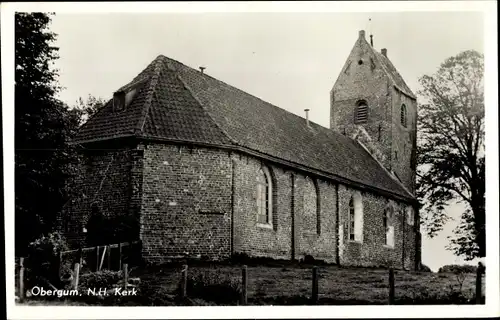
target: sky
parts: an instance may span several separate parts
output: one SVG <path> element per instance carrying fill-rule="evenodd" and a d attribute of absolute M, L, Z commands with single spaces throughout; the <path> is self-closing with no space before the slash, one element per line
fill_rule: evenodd
<path fill-rule="evenodd" d="M 285 13 L 281 12 L 247 13 L 107 13 L 57 13 L 53 19 L 50 29 L 58 35 L 55 45 L 59 48 L 59 58 L 55 65 L 59 70 L 59 82 L 64 88 L 59 97 L 69 105 L 74 105 L 79 97 L 95 96 L 110 100 L 114 91 L 129 82 L 161 53 L 194 68 L 205 67 L 205 73 L 296 114 L 304 117 L 304 109 L 309 108 L 309 119 L 328 128 L 330 112 L 329 92 L 358 36 L 358 30 L 366 30 L 367 38 L 372 34 L 376 51 L 386 47 L 388 56 L 415 93 L 419 90 L 418 80 L 422 75 L 434 73 L 445 59 L 466 50 L 484 51 L 483 17 L 481 12 L 369 12 Z M 453 205 L 448 208 L 450 216 L 455 217 L 438 236 L 432 239 L 424 236 L 422 247 L 422 262 L 435 271 L 444 264 L 465 263 L 445 248 L 464 206 Z"/>

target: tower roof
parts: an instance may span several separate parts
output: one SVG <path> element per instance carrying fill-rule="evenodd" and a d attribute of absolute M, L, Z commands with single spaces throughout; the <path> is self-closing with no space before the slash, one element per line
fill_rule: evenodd
<path fill-rule="evenodd" d="M 148 140 L 181 142 L 212 146 L 241 151 L 333 179 L 359 188 L 393 196 L 399 199 L 414 201 L 414 197 L 394 178 L 356 141 L 313 122 L 307 123 L 305 119 L 262 100 L 175 60 L 160 55 L 142 72 L 128 84 L 119 89 L 125 91 L 132 87 L 137 87 L 137 93 L 127 107 L 121 111 L 113 110 L 113 100 L 109 102 L 82 126 L 74 142 L 82 144 L 100 140 L 115 139 L 121 137 L 135 137 Z"/>
<path fill-rule="evenodd" d="M 388 58 L 388 57 L 377 51 L 371 46 L 370 46 L 374 52 L 375 56 L 379 61 L 382 67 L 386 73 L 393 85 L 395 87 L 406 95 L 416 100 L 416 97 L 412 91 L 406 83 L 403 78 L 392 63 Z"/>
<path fill-rule="evenodd" d="M 365 38 L 365 33 L 362 29 L 359 33 L 359 38 L 364 41 L 365 41 L 367 46 L 371 49 L 373 54 L 380 64 L 391 82 L 393 86 L 406 95 L 416 100 L 416 97 L 396 68 L 387 56 L 387 49 L 382 49 L 383 53 L 379 52 L 375 50 L 372 44 L 368 44 Z"/>

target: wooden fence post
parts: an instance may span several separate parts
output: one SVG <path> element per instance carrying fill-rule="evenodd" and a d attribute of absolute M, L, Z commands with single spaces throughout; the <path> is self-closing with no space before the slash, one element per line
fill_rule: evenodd
<path fill-rule="evenodd" d="M 390 268 L 389 271 L 389 303 L 390 305 L 394 304 L 395 300 L 395 285 L 394 272 L 393 268 Z"/>
<path fill-rule="evenodd" d="M 241 305 L 247 305 L 247 284 L 248 282 L 247 267 L 248 266 L 244 265 L 242 267 L 242 288 Z"/>
<path fill-rule="evenodd" d="M 60 282 L 60 278 L 62 266 L 63 256 L 62 252 L 59 248 L 56 253 L 55 253 L 53 257 L 55 266 L 53 268 L 51 264 L 51 275 L 53 278 L 49 280 L 51 281 L 57 286 L 59 286 Z"/>
<path fill-rule="evenodd" d="M 106 257 L 108 246 L 104 246 L 104 249 L 102 253 L 102 257 L 100 257 L 100 259 L 99 270 L 102 270 L 103 265 L 105 257 Z"/>
<path fill-rule="evenodd" d="M 75 263 L 74 270 L 74 289 L 77 290 L 78 288 L 79 277 L 80 265 L 79 263 Z"/>
<path fill-rule="evenodd" d="M 312 294 L 311 301 L 312 299 L 312 304 L 317 304 L 318 302 L 318 267 L 316 266 L 314 266 L 312 270 Z"/>
<path fill-rule="evenodd" d="M 107 251 L 107 269 L 110 270 L 111 270 L 111 246 L 108 246 Z"/>
<path fill-rule="evenodd" d="M 23 302 L 24 300 L 25 295 L 24 282 L 24 259 L 22 256 L 19 261 L 20 270 L 19 271 L 19 302 Z"/>
<path fill-rule="evenodd" d="M 186 298 L 187 296 L 187 279 L 188 269 L 188 265 L 183 265 L 183 268 L 181 272 L 181 288 L 180 286 L 181 291 L 180 293 L 182 298 Z"/>
<path fill-rule="evenodd" d="M 477 304 L 481 304 L 482 302 L 482 282 L 483 266 L 481 262 L 479 262 L 478 265 L 476 272 L 476 286 L 475 303 Z"/>
<path fill-rule="evenodd" d="M 100 258 L 99 251 L 99 246 L 96 246 L 96 262 L 95 271 L 99 271 L 99 256 Z"/>
<path fill-rule="evenodd" d="M 82 267 L 83 265 L 83 250 L 81 245 L 80 244 L 78 251 L 78 262 Z"/>
<path fill-rule="evenodd" d="M 119 243 L 118 245 L 119 263 L 119 269 L 121 272 L 122 268 L 122 243 Z"/>
<path fill-rule="evenodd" d="M 123 272 L 124 276 L 123 281 L 124 279 L 123 283 L 123 286 L 124 290 L 127 290 L 128 284 L 128 265 L 129 264 L 125 263 L 123 265 Z"/>

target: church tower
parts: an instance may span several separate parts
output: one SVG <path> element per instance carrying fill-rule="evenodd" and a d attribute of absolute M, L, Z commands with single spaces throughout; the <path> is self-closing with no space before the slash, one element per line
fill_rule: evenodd
<path fill-rule="evenodd" d="M 331 129 L 358 140 L 381 164 L 413 194 L 415 190 L 416 166 L 416 128 L 417 106 L 416 97 L 409 88 L 390 60 L 386 49 L 377 52 L 365 37 L 365 31 L 361 30 L 355 44 L 330 93 L 330 103 L 331 107 L 330 124 Z"/>

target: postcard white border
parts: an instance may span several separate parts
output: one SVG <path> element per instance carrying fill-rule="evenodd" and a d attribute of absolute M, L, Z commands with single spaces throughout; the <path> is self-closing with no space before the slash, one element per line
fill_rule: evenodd
<path fill-rule="evenodd" d="M 13 92 L 14 76 L 14 11 L 38 11 L 62 13 L 96 13 L 117 12 L 140 13 L 165 12 L 176 13 L 227 12 L 389 12 L 412 11 L 479 11 L 484 13 L 485 47 L 485 92 L 486 114 L 486 152 L 487 156 L 486 177 L 487 184 L 486 195 L 487 221 L 487 268 L 486 305 L 480 306 L 328 306 L 303 307 L 299 306 L 283 307 L 272 306 L 254 307 L 64 307 L 38 307 L 18 306 L 14 305 L 14 290 L 7 290 L 7 317 L 14 319 L 60 319 L 95 318 L 109 319 L 122 318 L 181 319 L 194 318 L 219 319 L 240 318 L 348 318 L 356 317 L 371 318 L 418 317 L 476 317 L 500 315 L 499 298 L 499 250 L 498 246 L 499 232 L 497 228 L 499 224 L 498 207 L 498 130 L 497 17 L 497 3 L 493 1 L 430 1 L 310 2 L 145 2 L 43 3 L 1 3 L 2 69 L 2 86 L 4 162 L 5 220 L 6 284 L 8 288 L 14 288 L 14 227 L 14 96 Z"/>

